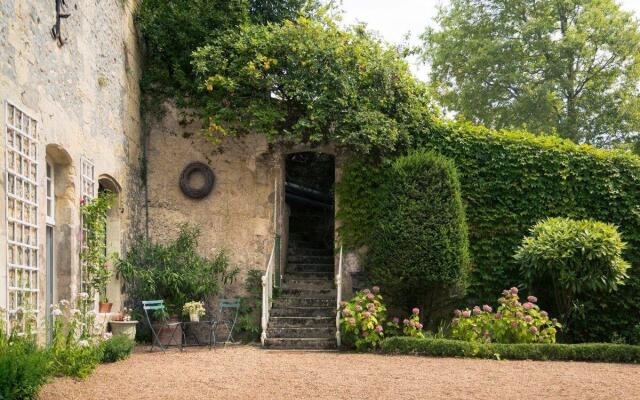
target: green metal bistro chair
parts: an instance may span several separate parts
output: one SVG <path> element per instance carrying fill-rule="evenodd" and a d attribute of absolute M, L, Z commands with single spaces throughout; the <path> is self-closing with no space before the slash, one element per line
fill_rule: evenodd
<path fill-rule="evenodd" d="M 149 312 L 156 312 L 160 311 L 166 313 L 165 305 L 163 300 L 153 300 L 149 301 L 142 301 L 144 313 L 145 313 L 146 320 L 152 333 L 152 345 L 150 351 L 152 352 L 156 343 L 163 352 L 167 350 L 162 344 L 159 337 L 159 333 L 166 328 L 171 330 L 171 336 L 168 342 L 168 346 L 175 340 L 174 336 L 177 330 L 177 327 L 181 325 L 181 322 L 168 322 L 164 320 L 156 324 L 158 330 L 156 331 L 149 315 Z M 182 344 L 175 343 L 179 345 L 182 351 Z"/>
<path fill-rule="evenodd" d="M 240 305 L 240 298 L 234 298 L 232 299 L 220 299 L 218 315 L 213 317 L 211 320 L 204 322 L 210 325 L 210 334 L 209 343 L 211 349 L 211 342 L 215 345 L 216 341 L 215 330 L 220 324 L 224 325 L 228 331 L 228 335 L 225 344 L 234 342 L 233 334 L 233 330 L 237 321 Z"/>

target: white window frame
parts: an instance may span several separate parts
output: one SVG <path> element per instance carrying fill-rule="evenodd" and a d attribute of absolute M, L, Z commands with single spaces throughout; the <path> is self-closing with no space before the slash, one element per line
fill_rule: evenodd
<path fill-rule="evenodd" d="M 38 136 L 37 131 L 39 122 L 19 107 L 5 100 L 5 175 L 6 205 L 5 210 L 7 239 L 6 274 L 7 272 L 6 293 L 9 331 L 15 323 L 19 334 L 25 331 L 24 319 L 18 322 L 17 317 L 19 311 L 25 312 L 26 305 L 35 316 L 34 334 L 38 327 L 40 310 L 39 271 L 39 249 L 40 239 L 38 211 Z"/>
<path fill-rule="evenodd" d="M 45 193 L 46 205 L 46 224 L 50 226 L 55 226 L 55 168 L 53 163 L 46 161 Z"/>

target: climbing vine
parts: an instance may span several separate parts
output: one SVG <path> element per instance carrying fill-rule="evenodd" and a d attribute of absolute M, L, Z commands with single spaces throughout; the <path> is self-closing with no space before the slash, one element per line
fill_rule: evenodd
<path fill-rule="evenodd" d="M 108 260 L 106 245 L 107 214 L 111 207 L 115 199 L 115 194 L 109 191 L 99 192 L 98 197 L 90 200 L 81 199 L 81 210 L 84 236 L 83 237 L 83 246 L 81 252 L 81 260 L 85 275 L 84 279 L 91 289 L 96 290 L 102 302 L 108 302 L 106 295 L 106 288 L 112 273 L 107 264 Z"/>

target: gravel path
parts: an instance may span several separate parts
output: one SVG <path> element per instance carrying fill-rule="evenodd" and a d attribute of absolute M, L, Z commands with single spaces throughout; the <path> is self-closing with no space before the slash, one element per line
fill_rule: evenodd
<path fill-rule="evenodd" d="M 183 353 L 172 351 L 165 353 L 144 353 L 141 348 L 129 359 L 118 363 L 101 365 L 87 380 L 56 379 L 45 387 L 40 396 L 42 400 L 174 399 L 368 399 L 640 399 L 640 365 L 591 363 L 515 361 L 503 361 L 364 354 L 320 352 L 292 352 L 268 351 L 248 346 L 231 346 L 212 350 L 191 348 Z"/>

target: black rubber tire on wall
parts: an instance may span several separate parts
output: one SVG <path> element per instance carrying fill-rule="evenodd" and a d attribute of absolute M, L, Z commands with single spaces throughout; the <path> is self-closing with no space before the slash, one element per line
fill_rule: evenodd
<path fill-rule="evenodd" d="M 210 167 L 206 164 L 197 161 L 189 164 L 185 167 L 180 176 L 179 183 L 181 190 L 187 197 L 195 199 L 201 199 L 209 195 L 213 188 L 215 179 L 214 174 Z M 194 188 L 190 186 L 190 176 L 194 173 L 201 173 L 204 178 L 204 184 L 198 188 Z"/>

